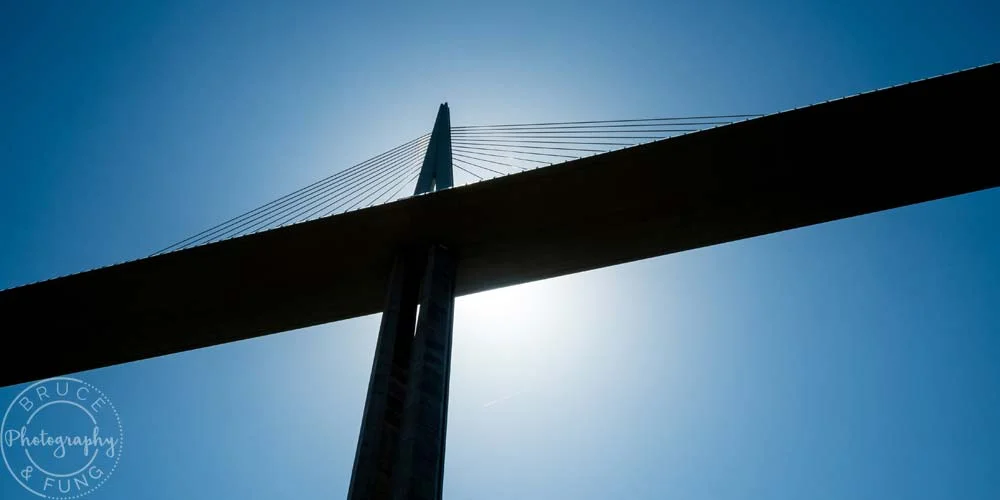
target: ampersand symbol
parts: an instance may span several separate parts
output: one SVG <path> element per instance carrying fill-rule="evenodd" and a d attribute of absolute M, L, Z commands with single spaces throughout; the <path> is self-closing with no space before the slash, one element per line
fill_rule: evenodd
<path fill-rule="evenodd" d="M 29 479 L 33 471 L 33 467 L 31 466 L 27 466 L 26 468 L 21 471 L 21 475 L 25 480 Z"/>

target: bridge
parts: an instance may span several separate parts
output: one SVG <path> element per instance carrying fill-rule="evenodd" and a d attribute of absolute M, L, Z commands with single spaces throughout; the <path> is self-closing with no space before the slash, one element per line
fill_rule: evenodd
<path fill-rule="evenodd" d="M 995 156 L 996 131 L 989 120 L 1000 111 L 1000 64 L 994 64 L 766 116 L 727 116 L 451 127 L 448 106 L 441 106 L 433 132 L 145 258 L 0 292 L 0 314 L 5 332 L 25 332 L 22 350 L 45 350 L 48 355 L 29 366 L 0 368 L 0 386 L 251 338 L 383 311 L 383 320 L 352 484 L 352 498 L 440 497 L 441 472 L 419 467 L 443 464 L 451 306 L 457 296 L 638 260 L 996 187 L 1000 182 Z M 434 441 L 420 445 L 415 409 L 430 396 L 414 387 L 417 372 L 432 373 L 436 362 L 445 377 L 433 398 Z M 441 334 L 444 341 L 434 363 L 419 366 L 414 359 L 437 341 L 412 340 L 415 327 L 418 338 Z M 403 395 L 388 393 L 401 363 L 405 370 Z M 403 474 L 429 480 L 426 491 L 399 483 Z M 452 186 L 459 174 L 486 179 L 463 186 Z M 394 442 L 390 458 L 376 456 L 387 439 Z M 443 318 L 428 312 L 432 304 L 442 304 Z M 404 345 L 390 338 L 408 330 L 409 337 Z M 395 197 L 415 181 L 413 196 Z M 404 415 L 389 418 L 394 403 Z M 654 139 L 634 146 L 621 141 Z M 408 445 L 410 458 L 399 458 Z"/>

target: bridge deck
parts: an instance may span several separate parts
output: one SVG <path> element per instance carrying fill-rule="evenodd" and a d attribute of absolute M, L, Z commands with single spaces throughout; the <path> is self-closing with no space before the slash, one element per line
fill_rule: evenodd
<path fill-rule="evenodd" d="M 21 367 L 6 363 L 0 369 L 0 386 L 183 351 L 378 312 L 381 308 L 392 256 L 397 248 L 433 241 L 448 245 L 460 257 L 457 286 L 460 295 L 617 264 L 994 187 L 1000 184 L 996 155 L 997 129 L 991 118 L 1000 115 L 1000 66 L 996 64 L 752 120 L 306 223 L 61 278 L 0 292 L 0 329 L 6 339 L 16 335 L 25 352 L 45 352 Z"/>

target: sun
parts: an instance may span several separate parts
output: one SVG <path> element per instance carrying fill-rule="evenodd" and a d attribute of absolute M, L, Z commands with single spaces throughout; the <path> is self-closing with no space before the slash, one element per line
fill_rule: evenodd
<path fill-rule="evenodd" d="M 493 400 L 536 384 L 537 379 L 554 376 L 555 372 L 563 370 L 560 352 L 564 352 L 573 317 L 567 305 L 571 306 L 574 290 L 562 280 L 556 279 L 508 287 L 461 297 L 456 300 L 455 308 L 453 364 Z"/>

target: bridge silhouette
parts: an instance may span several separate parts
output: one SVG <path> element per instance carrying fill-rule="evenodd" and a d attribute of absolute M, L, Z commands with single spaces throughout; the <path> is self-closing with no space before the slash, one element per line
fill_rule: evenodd
<path fill-rule="evenodd" d="M 146 258 L 1 291 L 0 312 L 5 332 L 19 332 L 25 350 L 45 350 L 47 355 L 26 366 L 0 368 L 1 386 L 256 337 L 384 311 L 351 488 L 351 498 L 439 498 L 444 450 L 452 306 L 458 296 L 806 226 L 1000 186 L 995 156 L 997 131 L 991 120 L 1000 113 L 1000 64 L 993 64 L 765 116 L 737 115 L 451 127 L 448 106 L 442 105 L 432 132 L 172 245 Z"/>

